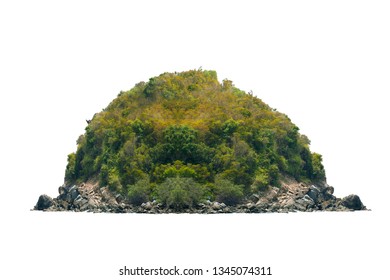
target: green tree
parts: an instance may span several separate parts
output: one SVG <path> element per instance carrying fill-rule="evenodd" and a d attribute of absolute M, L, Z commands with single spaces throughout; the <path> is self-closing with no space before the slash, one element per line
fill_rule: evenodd
<path fill-rule="evenodd" d="M 161 184 L 157 186 L 157 193 L 159 201 L 168 207 L 175 208 L 173 209 L 180 210 L 186 208 L 191 207 L 200 201 L 203 195 L 203 191 L 202 187 L 198 184 L 191 178 L 184 178 L 176 177 L 174 178 L 168 178 Z"/>
<path fill-rule="evenodd" d="M 148 179 L 138 180 L 134 185 L 128 185 L 127 187 L 128 193 L 127 193 L 129 201 L 131 204 L 139 206 L 143 203 L 148 201 L 150 197 L 151 191 L 152 193 L 152 188 Z"/>
<path fill-rule="evenodd" d="M 322 163 L 322 157 L 321 155 L 317 153 L 313 153 L 312 155 L 313 171 L 313 178 L 316 180 L 326 180 L 326 175 L 324 167 Z"/>
<path fill-rule="evenodd" d="M 242 185 L 236 185 L 230 181 L 225 179 L 217 179 L 215 183 L 215 187 L 217 195 L 216 198 L 217 201 L 222 202 L 228 205 L 235 205 L 239 203 L 240 203 L 244 196 L 243 187 Z"/>

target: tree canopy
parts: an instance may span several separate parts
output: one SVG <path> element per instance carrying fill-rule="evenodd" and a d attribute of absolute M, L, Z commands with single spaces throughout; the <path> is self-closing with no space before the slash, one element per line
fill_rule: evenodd
<path fill-rule="evenodd" d="M 280 178 L 289 175 L 301 181 L 310 182 L 325 180 L 325 173 L 321 155 L 311 152 L 309 146 L 310 142 L 307 137 L 299 133 L 299 128 L 285 115 L 273 109 L 257 97 L 236 88 L 230 80 L 219 82 L 215 71 L 193 70 L 179 73 L 164 73 L 145 82 L 138 83 L 131 90 L 122 92 L 102 111 L 96 114 L 88 124 L 83 135 L 79 136 L 77 151 L 69 155 L 64 179 L 68 183 L 76 183 L 95 179 L 99 180 L 100 186 L 109 186 L 111 190 L 125 194 L 139 204 L 144 201 L 156 199 L 170 206 L 181 207 L 192 204 L 201 199 L 220 200 L 234 204 L 244 197 L 270 186 L 278 186 Z"/>

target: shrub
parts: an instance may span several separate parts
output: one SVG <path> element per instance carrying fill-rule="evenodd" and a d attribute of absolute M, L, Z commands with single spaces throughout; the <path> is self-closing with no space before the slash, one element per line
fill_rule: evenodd
<path fill-rule="evenodd" d="M 128 185 L 127 187 L 128 191 L 127 195 L 130 203 L 138 206 L 145 202 L 149 200 L 149 198 L 151 191 L 151 186 L 149 180 L 145 179 L 137 181 L 134 185 Z"/>
<path fill-rule="evenodd" d="M 268 173 L 265 169 L 261 168 L 260 168 L 256 175 L 255 179 L 251 187 L 251 190 L 252 192 L 263 191 L 266 189 L 270 182 Z"/>
<path fill-rule="evenodd" d="M 160 202 L 167 206 L 178 210 L 190 207 L 199 202 L 203 195 L 203 191 L 202 187 L 198 184 L 191 178 L 184 178 L 177 177 L 173 178 L 168 178 L 161 184 L 157 186 L 157 194 Z"/>
<path fill-rule="evenodd" d="M 99 182 L 101 186 L 103 186 L 107 185 L 111 191 L 120 192 L 122 191 L 122 186 L 119 178 L 119 174 L 118 170 L 114 168 L 110 168 L 106 165 L 103 165 L 101 169 L 100 178 Z"/>
<path fill-rule="evenodd" d="M 313 159 L 312 158 L 313 170 L 313 175 L 314 179 L 319 180 L 324 180 L 326 179 L 326 175 L 324 167 L 322 163 L 322 157 L 321 155 L 317 153 L 313 153 L 312 155 Z"/>
<path fill-rule="evenodd" d="M 231 181 L 224 179 L 218 179 L 215 183 L 216 190 L 217 194 L 216 200 L 219 202 L 222 202 L 228 205 L 235 205 L 239 203 L 240 203 L 244 196 L 243 187 L 242 185 L 236 185 L 231 182 Z"/>
<path fill-rule="evenodd" d="M 163 182 L 166 178 L 181 177 L 189 178 L 193 178 L 196 182 L 201 183 L 205 183 L 209 179 L 211 175 L 207 168 L 207 167 L 201 165 L 195 164 L 186 164 L 181 161 L 176 161 L 171 164 L 162 164 L 156 166 L 152 175 L 153 180 L 159 183 Z"/>
<path fill-rule="evenodd" d="M 66 167 L 65 176 L 65 180 L 68 181 L 73 181 L 76 179 L 75 172 L 76 154 L 74 153 L 72 153 L 68 155 L 68 163 Z"/>

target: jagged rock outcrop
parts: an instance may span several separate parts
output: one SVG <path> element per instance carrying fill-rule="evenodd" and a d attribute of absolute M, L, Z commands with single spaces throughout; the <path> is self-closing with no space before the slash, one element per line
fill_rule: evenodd
<path fill-rule="evenodd" d="M 271 187 L 258 194 L 254 194 L 240 204 L 234 206 L 230 206 L 216 201 L 205 201 L 194 206 L 195 207 L 178 210 L 165 207 L 156 201 L 150 201 L 143 203 L 139 206 L 131 205 L 126 198 L 119 194 L 116 194 L 106 187 L 99 187 L 99 184 L 90 182 L 77 185 L 59 187 L 59 196 L 53 199 L 46 195 L 40 196 L 34 210 L 57 211 L 93 212 L 98 213 L 104 212 L 119 213 L 152 213 L 150 214 L 181 212 L 186 213 L 200 213 L 205 214 L 228 213 L 262 213 L 277 212 L 281 213 L 294 212 L 333 211 L 344 211 L 367 210 L 357 195 L 350 195 L 342 199 L 335 197 L 333 194 L 334 189 L 325 182 L 314 185 L 309 185 L 298 182 L 290 178 L 286 178 L 282 182 L 280 187 Z"/>
<path fill-rule="evenodd" d="M 341 200 L 341 205 L 342 205 L 350 209 L 357 210 L 364 210 L 365 208 L 359 197 L 360 196 L 354 195 L 353 194 L 346 197 Z"/>
<path fill-rule="evenodd" d="M 36 210 L 44 210 L 49 208 L 53 206 L 54 202 L 52 198 L 47 195 L 44 194 L 40 196 L 35 207 Z"/>

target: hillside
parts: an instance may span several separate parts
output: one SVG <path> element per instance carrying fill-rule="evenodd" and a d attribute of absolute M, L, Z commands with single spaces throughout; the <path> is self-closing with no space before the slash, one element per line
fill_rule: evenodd
<path fill-rule="evenodd" d="M 97 193 L 102 188 L 111 195 L 134 207 L 153 202 L 163 207 L 177 211 L 197 207 L 206 201 L 215 202 L 233 207 L 241 203 L 245 203 L 255 198 L 256 202 L 271 192 L 283 188 L 283 182 L 293 181 L 307 188 L 305 195 L 309 190 L 308 186 L 313 185 L 323 186 L 323 192 L 329 192 L 321 155 L 311 152 L 309 138 L 299 133 L 299 128 L 284 114 L 273 109 L 251 93 L 247 93 L 239 89 L 229 80 L 219 82 L 215 71 L 192 70 L 179 73 L 164 73 L 145 82 L 138 83 L 131 90 L 122 92 L 102 111 L 96 114 L 89 120 L 84 134 L 79 137 L 77 151 L 69 155 L 65 175 L 65 182 L 62 193 L 69 192 L 71 186 L 93 185 Z"/>

